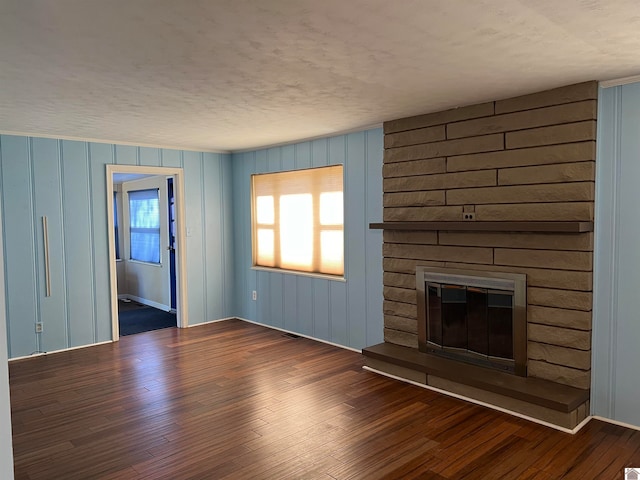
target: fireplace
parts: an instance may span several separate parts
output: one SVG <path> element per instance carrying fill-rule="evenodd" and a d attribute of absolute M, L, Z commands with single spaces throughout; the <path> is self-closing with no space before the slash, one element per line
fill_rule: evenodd
<path fill-rule="evenodd" d="M 418 350 L 452 359 L 505 371 L 526 377 L 527 352 L 526 303 L 526 275 L 522 274 L 471 271 L 446 268 L 436 268 L 417 266 L 416 278 L 418 313 Z"/>

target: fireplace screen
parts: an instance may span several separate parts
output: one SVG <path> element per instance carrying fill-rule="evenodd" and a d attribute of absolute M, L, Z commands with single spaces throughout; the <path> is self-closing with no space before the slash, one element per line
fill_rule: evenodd
<path fill-rule="evenodd" d="M 420 350 L 459 360 L 509 371 L 521 375 L 526 375 L 526 276 L 515 274 L 497 274 L 493 272 L 471 272 L 454 269 L 441 269 L 418 267 L 417 272 L 419 328 L 419 338 Z"/>

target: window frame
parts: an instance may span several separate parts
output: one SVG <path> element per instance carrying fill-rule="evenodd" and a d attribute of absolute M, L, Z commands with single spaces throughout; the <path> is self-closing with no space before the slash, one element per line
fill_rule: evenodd
<path fill-rule="evenodd" d="M 251 230 L 252 269 L 320 278 L 338 281 L 346 281 L 345 240 L 345 233 L 344 170 L 344 164 L 334 164 L 318 167 L 304 168 L 252 174 L 250 182 Z M 340 231 L 342 235 L 342 273 L 329 273 L 321 271 L 321 264 L 322 254 L 320 248 L 314 248 L 312 255 L 312 271 L 282 267 L 280 233 L 277 226 L 280 222 L 280 204 L 278 190 L 274 192 L 273 208 L 274 224 L 259 224 L 257 220 L 257 200 L 255 182 L 256 178 L 265 175 L 275 175 L 306 172 L 315 172 L 325 169 L 340 169 L 340 181 L 342 197 L 342 224 L 321 225 L 319 220 L 320 214 L 320 195 L 336 190 L 327 190 L 317 183 L 311 183 L 311 191 L 304 190 L 304 194 L 310 194 L 312 198 L 313 217 L 319 219 L 313 222 L 313 245 L 321 246 L 321 234 L 326 231 Z M 257 243 L 258 229 L 272 229 L 274 238 L 273 266 L 259 264 Z"/>
<path fill-rule="evenodd" d="M 146 189 L 130 190 L 127 191 L 127 196 L 129 212 L 129 220 L 127 225 L 129 236 L 129 261 L 158 266 L 162 266 L 162 257 L 161 218 L 161 210 L 159 188 L 144 188 Z M 155 192 L 155 199 L 158 204 L 158 227 L 132 227 L 133 216 L 131 213 L 131 196 L 141 192 L 148 193 Z M 158 258 L 158 262 L 133 257 L 133 249 L 132 245 L 133 233 L 145 233 L 157 235 L 158 241 L 158 250 L 157 254 Z M 154 230 L 152 231 L 142 232 L 136 230 Z"/>

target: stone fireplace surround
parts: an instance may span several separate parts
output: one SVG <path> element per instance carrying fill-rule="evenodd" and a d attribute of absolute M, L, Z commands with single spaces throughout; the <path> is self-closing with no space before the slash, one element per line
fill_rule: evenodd
<path fill-rule="evenodd" d="M 384 200 L 383 223 L 371 227 L 384 229 L 384 343 L 362 350 L 370 367 L 537 418 L 571 430 L 589 414 L 591 342 L 594 182 L 597 97 L 597 82 L 588 82 L 538 93 L 384 123 L 385 148 L 383 172 Z M 523 378 L 473 365 L 448 365 L 449 360 L 418 352 L 417 306 L 415 284 L 416 265 L 526 274 L 527 278 L 527 377 Z M 462 222 L 470 214 L 474 220 Z"/>

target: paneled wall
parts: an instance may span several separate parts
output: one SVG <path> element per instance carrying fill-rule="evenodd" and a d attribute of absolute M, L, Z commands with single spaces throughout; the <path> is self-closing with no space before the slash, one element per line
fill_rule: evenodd
<path fill-rule="evenodd" d="M 638 289 L 640 282 L 640 223 L 638 219 L 640 172 L 640 136 L 637 131 L 640 120 L 640 83 L 601 89 L 599 120 L 596 219 L 596 253 L 595 257 L 593 359 L 592 413 L 622 422 L 640 426 L 638 367 L 640 363 L 640 323 L 638 319 L 640 300 Z"/>
<path fill-rule="evenodd" d="M 381 221 L 382 213 L 382 130 L 377 129 L 251 152 L 233 154 L 236 287 L 237 315 L 246 319 L 357 349 L 382 341 L 382 268 L 381 261 L 382 241 L 381 232 L 368 230 L 368 223 Z M 323 166 L 344 163 L 345 189 L 345 282 L 311 277 L 252 269 L 250 183 L 252 174 Z M 257 301 L 251 300 L 254 289 L 257 293 Z"/>
<path fill-rule="evenodd" d="M 111 319 L 107 243 L 106 164 L 183 167 L 185 175 L 185 201 L 187 236 L 187 256 L 189 321 L 191 325 L 233 315 L 233 242 L 231 181 L 232 176 L 230 155 L 3 135 L 0 139 L 0 181 L 2 189 L 7 329 L 10 358 L 28 355 L 37 351 L 51 351 L 111 340 Z M 48 216 L 52 295 L 45 297 L 42 216 Z M 35 334 L 35 322 L 43 322 L 43 333 Z"/>
<path fill-rule="evenodd" d="M 474 212 L 476 221 L 593 221 L 594 200 L 597 82 L 589 82 L 530 95 L 393 121 L 385 122 L 384 187 L 384 221 L 462 221 L 463 212 Z M 385 341 L 417 348 L 415 264 L 468 269 L 522 273 L 527 274 L 528 360 L 529 375 L 585 389 L 590 387 L 593 233 L 563 234 L 496 232 L 454 232 L 442 231 L 415 232 L 387 230 L 384 234 L 384 305 Z"/>

